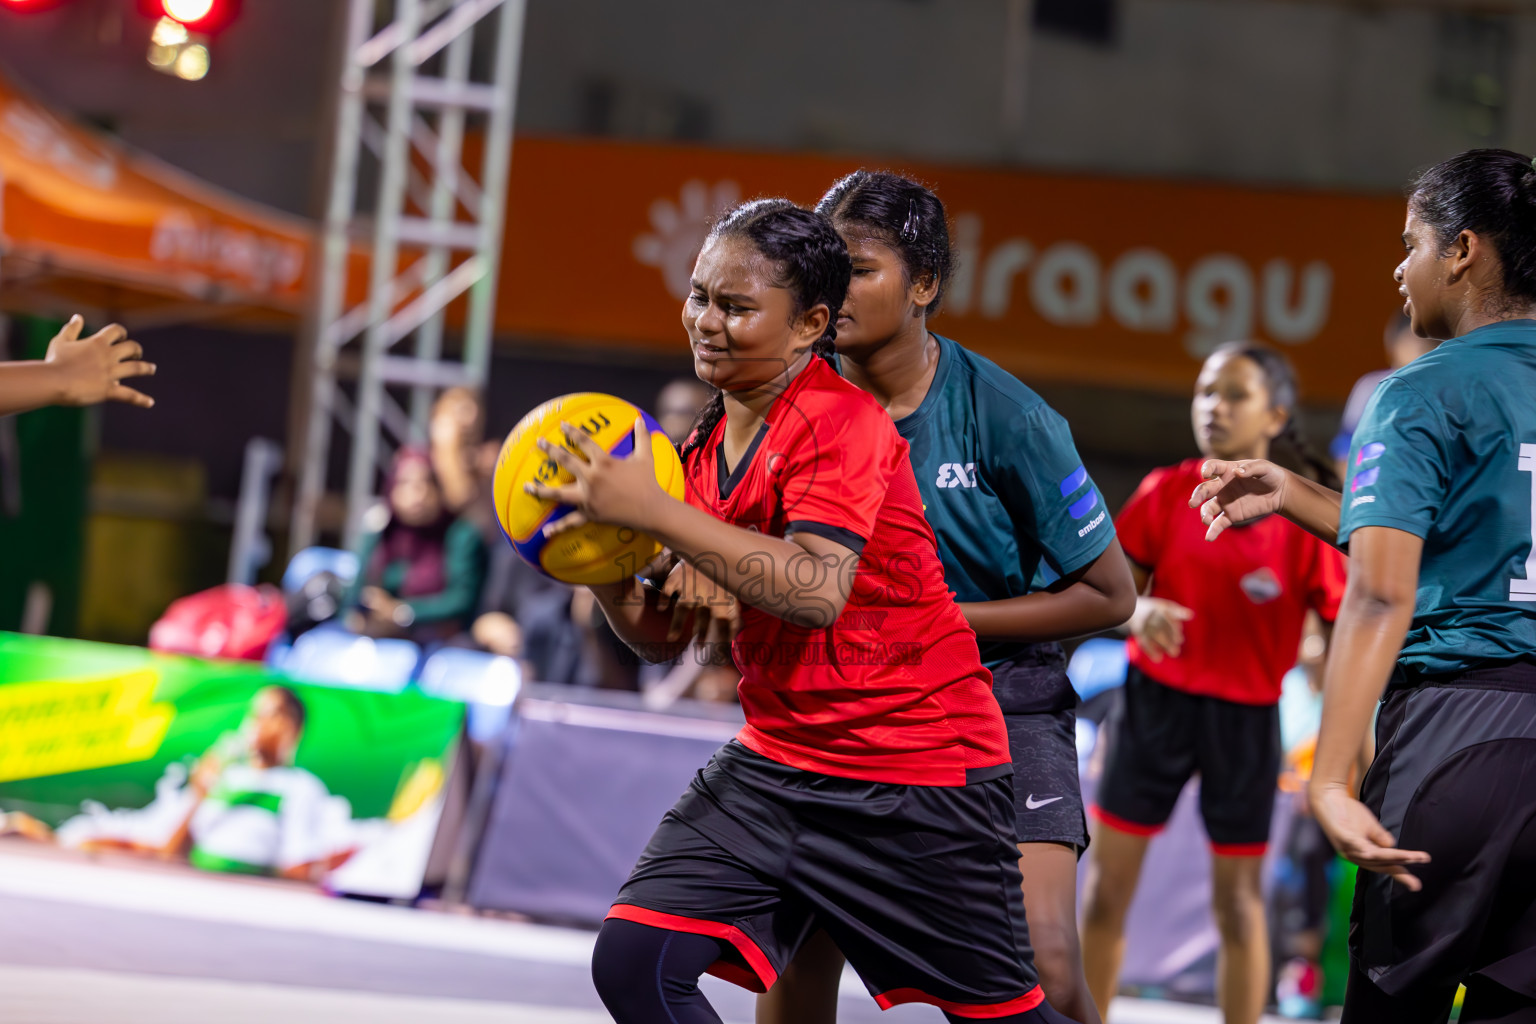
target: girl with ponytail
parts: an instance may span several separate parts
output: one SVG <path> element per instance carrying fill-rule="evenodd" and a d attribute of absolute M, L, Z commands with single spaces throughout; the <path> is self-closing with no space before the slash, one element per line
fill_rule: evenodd
<path fill-rule="evenodd" d="M 1128 626 L 1130 669 L 1122 698 L 1103 732 L 1107 754 L 1092 813 L 1098 822 L 1086 883 L 1083 947 L 1088 980 L 1101 1008 L 1115 992 L 1124 943 L 1123 930 L 1149 838 L 1163 827 L 1189 777 L 1200 775 L 1200 809 L 1213 853 L 1213 906 L 1221 937 L 1217 991 L 1226 1024 L 1256 1024 L 1269 996 L 1270 963 L 1261 876 L 1281 760 L 1278 705 L 1283 674 L 1293 665 L 1309 609 L 1331 624 L 1344 594 L 1345 562 L 1335 549 L 1278 516 L 1252 523 L 1225 545 L 1206 544 L 1204 527 L 1187 512 L 1187 497 L 1201 479 L 1202 457 L 1149 473 L 1120 514 L 1116 524 L 1141 596 Z M 1293 424 L 1297 391 L 1293 371 L 1281 353 L 1256 343 L 1236 342 L 1221 346 L 1205 361 L 1196 384 L 1190 415 L 1203 459 L 1263 459 L 1284 454 L 1327 480 L 1331 467 L 1306 451 Z"/>
<path fill-rule="evenodd" d="M 929 524 L 935 532 L 945 577 L 977 639 L 1007 729 L 1013 769 L 1013 824 L 1022 881 L 1022 900 L 1044 992 L 1055 1008 L 1087 1024 L 1099 1021 L 1084 978 L 1076 924 L 1076 872 L 1088 839 L 1077 769 L 1075 702 L 1060 640 L 1118 627 L 1134 608 L 1135 588 L 1101 498 L 1074 446 L 1068 426 L 1039 396 L 999 366 L 930 329 L 954 269 L 943 202 L 926 186 L 897 174 L 860 170 L 835 183 L 818 206 L 835 224 L 853 258 L 853 277 L 838 319 L 837 347 L 843 375 L 879 402 L 907 442 Z M 834 1020 L 842 958 L 827 935 L 816 934 L 775 991 L 759 999 L 758 1024 L 820 1024 Z"/>
<path fill-rule="evenodd" d="M 1357 865 L 1343 1024 L 1441 1024 L 1464 983 L 1461 1022 L 1536 1022 L 1536 650 L 1536 165 L 1528 155 L 1486 148 L 1465 152 L 1427 170 L 1409 188 L 1403 259 L 1394 273 L 1414 334 L 1446 341 L 1386 378 L 1374 391 L 1351 438 L 1346 491 L 1318 485 L 1268 461 L 1211 460 L 1191 499 L 1219 549 L 1239 524 L 1238 535 L 1283 516 L 1349 551 L 1349 579 L 1324 676 L 1324 707 L 1308 794 L 1313 815 L 1338 851 Z M 1375 713 L 1378 754 L 1355 796 L 1349 767 Z"/>
<path fill-rule="evenodd" d="M 783 200 L 760 200 L 725 215 L 700 250 L 682 317 L 699 378 L 718 389 L 684 447 L 687 501 L 674 501 L 656 485 L 644 423 L 637 420 L 633 455 L 615 459 L 570 427 L 566 447 L 544 449 L 575 478 L 568 487 L 529 486 L 532 493 L 576 507 L 553 531 L 590 519 L 648 532 L 679 560 L 662 588 L 623 585 L 592 588 L 615 631 L 651 661 L 674 657 L 687 642 L 674 625 L 675 614 L 740 605 L 740 627 L 732 646 L 747 725 L 710 762 L 660 824 L 601 928 L 592 959 L 595 987 L 618 1024 L 701 1024 L 720 1021 L 696 984 L 706 970 L 761 993 L 774 985 L 808 935 L 819 925 L 835 939 L 881 1006 L 917 1001 L 938 1005 L 951 1022 L 978 1017 L 1009 1024 L 1063 1024 L 1040 992 L 1019 900 L 1007 736 L 971 631 L 947 588 L 904 442 L 878 403 L 839 376 L 829 362 L 851 272 L 848 250 L 828 219 Z"/>

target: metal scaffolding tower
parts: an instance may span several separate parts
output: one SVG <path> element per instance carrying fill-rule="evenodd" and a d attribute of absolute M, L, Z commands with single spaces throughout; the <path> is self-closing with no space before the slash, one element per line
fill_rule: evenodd
<path fill-rule="evenodd" d="M 297 474 L 290 550 L 315 543 L 337 424 L 351 436 L 345 495 L 344 542 L 354 544 L 380 468 L 387 465 L 394 444 L 424 437 L 428 411 L 438 388 L 483 385 L 488 371 L 526 0 L 349 0 L 333 160 L 315 309 L 307 341 L 312 369 L 305 436 Z M 467 294 L 467 312 L 459 358 L 444 355 L 445 311 Z M 359 249 L 368 249 L 366 294 L 348 309 L 348 277 Z M 467 129 L 484 131 L 478 179 L 465 168 L 464 144 Z M 367 188 L 372 194 L 372 212 L 359 211 L 359 196 Z M 408 409 L 393 392 L 409 392 Z M 411 355 L 396 353 L 411 338 Z"/>

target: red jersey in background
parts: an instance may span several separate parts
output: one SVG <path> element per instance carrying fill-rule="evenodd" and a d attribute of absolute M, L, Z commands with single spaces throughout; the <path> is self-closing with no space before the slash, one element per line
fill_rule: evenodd
<path fill-rule="evenodd" d="M 1295 665 L 1306 611 L 1313 608 L 1329 623 L 1335 619 L 1345 586 L 1347 561 L 1339 551 L 1277 515 L 1226 531 L 1214 542 L 1205 541 L 1206 527 L 1187 501 L 1201 480 L 1202 459 L 1192 459 L 1148 474 L 1115 521 L 1125 554 L 1152 574 L 1151 596 L 1171 600 L 1193 611 L 1193 618 L 1183 623 L 1184 641 L 1180 656 L 1153 662 L 1132 638 L 1128 646 L 1130 663 L 1151 678 L 1180 691 L 1254 705 L 1275 704 L 1280 698 L 1282 677 Z"/>

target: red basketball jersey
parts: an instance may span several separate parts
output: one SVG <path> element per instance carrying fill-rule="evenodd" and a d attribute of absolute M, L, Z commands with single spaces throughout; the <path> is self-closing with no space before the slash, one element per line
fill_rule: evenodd
<path fill-rule="evenodd" d="M 1192 459 L 1148 474 L 1115 521 L 1125 554 L 1152 574 L 1151 596 L 1169 599 L 1193 611 L 1193 618 L 1183 623 L 1184 641 L 1180 656 L 1153 662 L 1133 639 L 1129 642 L 1129 661 L 1148 676 L 1177 690 L 1253 705 L 1275 704 L 1280 698 L 1282 677 L 1295 664 L 1307 609 L 1315 609 L 1327 622 L 1335 619 L 1345 586 L 1347 562 L 1339 551 L 1276 514 L 1225 532 L 1214 542 L 1205 541 L 1206 526 L 1187 502 L 1201 479 L 1202 459 Z"/>
<path fill-rule="evenodd" d="M 739 691 L 747 722 L 738 740 L 763 756 L 808 771 L 869 781 L 925 785 L 956 785 L 1004 774 L 1009 764 L 1008 737 L 972 632 L 946 587 L 933 533 L 926 521 L 904 441 L 877 401 L 840 377 L 824 360 L 814 357 L 773 404 L 760 431 L 733 471 L 726 473 L 720 448 L 724 422 L 690 454 L 686 469 L 688 502 L 734 525 L 775 537 L 811 532 L 837 541 L 860 555 L 850 597 L 835 624 L 822 630 L 798 626 L 745 602 L 732 656 L 743 676 Z M 813 590 L 815 572 L 832 572 L 808 554 L 800 578 Z"/>

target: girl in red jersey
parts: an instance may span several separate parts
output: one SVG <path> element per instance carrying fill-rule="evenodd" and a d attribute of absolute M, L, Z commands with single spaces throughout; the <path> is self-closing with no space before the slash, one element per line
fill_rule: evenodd
<path fill-rule="evenodd" d="M 1205 527 L 1187 513 L 1188 496 L 1201 479 L 1201 458 L 1149 473 L 1115 524 L 1142 596 L 1130 624 L 1130 668 L 1122 703 L 1107 723 L 1107 755 L 1092 814 L 1098 821 L 1086 885 L 1082 954 L 1090 986 L 1101 1011 L 1113 996 L 1124 946 L 1123 928 L 1149 838 L 1165 824 L 1185 783 L 1195 772 L 1201 776 L 1200 810 L 1213 850 L 1213 903 L 1221 940 L 1217 994 L 1227 1024 L 1256 1023 L 1267 999 L 1270 964 L 1260 876 L 1281 759 L 1277 706 L 1282 676 L 1292 665 L 1309 608 L 1331 623 L 1343 594 L 1346 565 L 1337 551 L 1277 515 L 1245 527 L 1240 543 L 1222 550 L 1205 543 Z M 1266 458 L 1275 439 L 1285 437 L 1301 452 L 1290 417 L 1297 397 L 1293 371 L 1280 353 L 1253 343 L 1224 344 L 1206 361 L 1196 384 L 1191 417 L 1204 458 Z M 1317 472 L 1328 473 L 1327 465 L 1314 459 Z"/>
<path fill-rule="evenodd" d="M 668 582 L 705 607 L 713 597 L 741 602 L 741 626 L 733 647 L 747 725 L 714 757 L 664 819 L 620 893 L 594 948 L 593 975 L 599 993 L 619 1024 L 697 1024 L 719 1020 L 696 986 L 706 970 L 760 992 L 771 986 L 812 929 L 825 927 L 883 1007 L 916 1000 L 939 1006 L 950 1020 L 1063 1021 L 1042 1001 L 1019 899 L 1007 736 L 971 631 L 949 593 L 902 438 L 876 401 L 840 377 L 827 361 L 851 272 L 848 251 L 828 220 L 781 199 L 743 205 L 723 219 L 703 246 L 683 314 L 699 377 L 719 388 L 684 449 L 688 501 L 674 502 L 656 485 L 643 423 L 636 423 L 635 456 L 615 459 L 568 426 L 568 450 L 545 448 L 575 481 L 557 489 L 530 484 L 530 492 L 577 509 L 554 528 L 591 519 L 650 532 L 683 561 Z M 594 590 L 617 633 L 652 657 L 674 655 L 673 614 L 652 594 L 622 585 Z"/>

